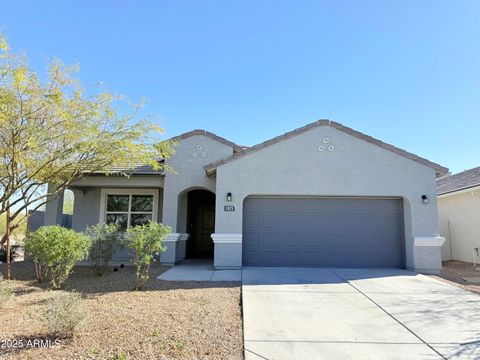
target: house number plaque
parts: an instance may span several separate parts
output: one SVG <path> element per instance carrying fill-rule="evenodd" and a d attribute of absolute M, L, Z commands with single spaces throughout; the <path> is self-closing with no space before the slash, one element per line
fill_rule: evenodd
<path fill-rule="evenodd" d="M 224 211 L 232 212 L 235 211 L 235 206 L 233 205 L 225 205 L 224 207 Z"/>

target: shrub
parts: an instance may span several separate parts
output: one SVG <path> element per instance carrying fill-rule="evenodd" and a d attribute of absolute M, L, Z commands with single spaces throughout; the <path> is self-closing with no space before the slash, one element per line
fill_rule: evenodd
<path fill-rule="evenodd" d="M 0 308 L 1 308 L 9 302 L 14 296 L 14 294 L 11 288 L 3 279 L 2 275 L 0 275 Z"/>
<path fill-rule="evenodd" d="M 125 238 L 126 246 L 133 251 L 132 263 L 136 266 L 136 284 L 135 289 L 140 289 L 146 282 L 149 278 L 149 271 L 151 263 L 154 259 L 154 257 L 165 250 L 164 241 L 165 236 L 171 232 L 171 228 L 162 224 L 153 222 L 149 222 L 148 224 L 136 226 L 127 229 L 127 233 Z"/>
<path fill-rule="evenodd" d="M 85 235 L 57 225 L 41 227 L 33 233 L 29 233 L 25 243 L 25 252 L 32 257 L 34 261 L 38 280 L 42 281 L 49 275 L 53 289 L 59 289 L 63 282 L 67 279 L 76 263 L 77 262 L 86 258 L 90 245 L 90 239 Z"/>
<path fill-rule="evenodd" d="M 82 301 L 80 292 L 70 292 L 68 293 L 62 294 L 48 301 L 44 314 L 47 325 L 51 332 L 58 335 L 67 337 L 71 336 L 83 326 L 87 317 L 87 313 Z"/>
<path fill-rule="evenodd" d="M 86 229 L 85 234 L 90 238 L 91 244 L 89 255 L 94 272 L 98 275 L 103 275 L 108 266 L 108 263 L 112 258 L 116 248 L 119 243 L 119 234 L 118 227 L 113 224 L 103 224 L 101 225 L 91 226 Z"/>

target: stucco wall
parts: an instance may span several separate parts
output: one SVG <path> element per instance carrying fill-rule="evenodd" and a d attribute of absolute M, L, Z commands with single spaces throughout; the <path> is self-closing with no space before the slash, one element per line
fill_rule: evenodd
<path fill-rule="evenodd" d="M 328 196 L 389 196 L 402 197 L 404 201 L 407 267 L 415 267 L 413 240 L 415 236 L 438 237 L 437 220 L 435 170 L 426 166 L 342 132 L 332 127 L 321 126 L 220 166 L 217 170 L 216 233 L 242 233 L 243 200 L 250 195 L 279 195 L 277 194 Z M 224 212 L 224 205 L 235 205 L 236 212 Z M 426 205 L 421 202 L 421 194 L 426 194 L 431 202 Z M 229 204 L 224 199 L 228 192 L 233 193 L 233 201 Z M 323 153 L 317 149 L 322 145 L 326 147 Z M 329 139 L 328 145 L 323 142 L 324 137 Z M 335 146 L 333 151 L 328 151 L 328 146 Z"/>
<path fill-rule="evenodd" d="M 163 222 L 173 228 L 173 232 L 185 232 L 186 207 L 186 198 L 185 193 L 192 189 L 199 188 L 210 190 L 215 194 L 216 188 L 215 178 L 210 178 L 205 175 L 204 166 L 224 157 L 231 155 L 233 151 L 231 147 L 203 135 L 195 135 L 190 137 L 180 140 L 175 148 L 175 154 L 168 160 L 168 164 L 175 170 L 175 174 L 167 173 L 165 176 L 165 186 L 164 203 Z M 196 153 L 196 157 L 192 154 Z"/>
<path fill-rule="evenodd" d="M 72 228 L 76 231 L 82 231 L 88 226 L 98 224 L 100 215 L 99 211 L 100 207 L 100 198 L 101 188 L 87 188 L 82 191 L 77 190 L 73 190 L 74 196 L 74 206 L 72 222 Z"/>
<path fill-rule="evenodd" d="M 438 210 L 440 226 L 439 227 L 441 236 L 445 237 L 446 241 L 442 249 L 442 254 L 443 260 L 456 260 L 472 262 L 472 252 L 474 247 L 480 247 L 480 192 L 479 190 L 438 198 Z"/>

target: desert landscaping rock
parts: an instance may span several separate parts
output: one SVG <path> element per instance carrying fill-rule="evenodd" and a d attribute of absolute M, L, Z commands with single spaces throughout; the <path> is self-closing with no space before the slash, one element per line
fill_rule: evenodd
<path fill-rule="evenodd" d="M 89 316 L 86 326 L 70 340 L 61 340 L 59 346 L 48 349 L 37 348 L 10 350 L 0 349 L 0 359 L 110 359 L 124 354 L 129 359 L 242 359 L 242 328 L 240 306 L 240 283 L 167 282 L 156 280 L 156 276 L 168 268 L 156 266 L 152 268 L 150 280 L 143 291 L 131 291 L 135 282 L 134 268 L 129 265 L 115 273 L 111 268 L 104 276 L 96 276 L 88 266 L 76 267 L 72 276 L 65 284 L 64 290 L 50 291 L 48 283 L 36 283 L 33 264 L 20 262 L 13 265 L 14 280 L 10 281 L 17 296 L 0 315 L 0 339 L 32 339 L 49 337 L 42 315 L 46 301 L 64 291 L 75 290 L 83 293 Z"/>

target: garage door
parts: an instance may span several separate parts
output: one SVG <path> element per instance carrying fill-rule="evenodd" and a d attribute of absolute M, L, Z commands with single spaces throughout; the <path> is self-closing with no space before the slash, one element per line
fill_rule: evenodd
<path fill-rule="evenodd" d="M 404 267 L 404 239 L 402 207 L 402 199 L 342 198 L 303 198 L 281 197 L 249 197 L 244 201 L 243 238 L 243 263 L 247 266 L 278 266 L 353 267 Z"/>

